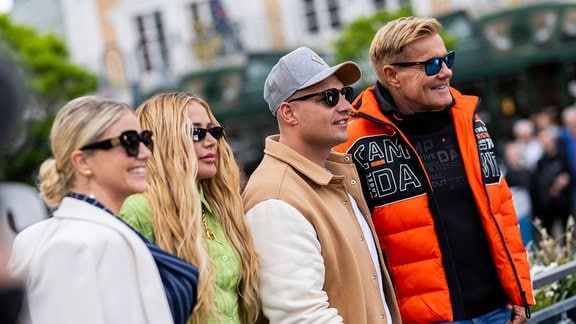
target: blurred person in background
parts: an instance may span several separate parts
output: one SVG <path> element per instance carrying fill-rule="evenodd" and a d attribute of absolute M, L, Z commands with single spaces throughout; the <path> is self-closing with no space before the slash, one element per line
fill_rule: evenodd
<path fill-rule="evenodd" d="M 534 237 L 534 232 L 532 204 L 532 180 L 533 172 L 527 168 L 524 163 L 520 146 L 515 141 L 511 140 L 504 143 L 503 161 L 500 165 L 501 171 L 508 184 L 513 196 L 513 200 L 521 231 L 523 244 L 526 246 Z"/>
<path fill-rule="evenodd" d="M 571 190 L 571 200 L 572 204 L 571 209 L 571 214 L 576 216 L 576 143 L 576 104 L 565 108 L 562 112 L 562 120 L 563 124 L 558 141 L 559 149 L 566 157 L 570 173 L 570 178 L 572 179 L 570 188 Z"/>
<path fill-rule="evenodd" d="M 521 147 L 514 141 L 509 141 L 504 143 L 503 163 L 502 168 L 502 172 L 506 179 L 510 187 L 521 187 L 530 190 L 532 173 L 523 162 Z"/>
<path fill-rule="evenodd" d="M 84 323 L 112 324 L 141 323 L 185 323 L 195 304 L 198 272 L 195 267 L 161 250 L 116 217 L 123 202 L 129 195 L 146 190 L 146 163 L 153 147 L 152 134 L 147 130 L 142 131 L 132 107 L 122 103 L 94 96 L 85 96 L 71 100 L 58 111 L 51 129 L 50 139 L 53 156 L 41 164 L 38 178 L 41 197 L 50 209 L 55 209 L 51 218 L 31 225 L 18 234 L 14 242 L 9 266 L 14 276 L 26 282 L 26 299 L 22 314 L 22 323 L 70 324 Z"/>
<path fill-rule="evenodd" d="M 23 101 L 22 86 L 20 83 L 18 75 L 14 69 L 15 65 L 12 61 L 3 56 L 0 57 L 0 150 L 4 150 L 7 143 L 12 136 L 17 125 L 19 125 L 19 119 L 23 108 Z M 3 229 L 0 229 L 0 322 L 7 324 L 16 323 L 22 304 L 24 296 L 24 286 L 23 281 L 12 278 L 7 268 L 8 257 L 10 252 L 3 234 Z M 7 215 L 0 213 L 0 217 L 7 217 Z M 2 202 L 0 199 L 0 207 Z"/>
<path fill-rule="evenodd" d="M 258 259 L 254 249 L 252 238 L 245 223 L 242 201 L 240 195 L 240 172 L 231 148 L 226 140 L 224 130 L 213 115 L 209 106 L 203 99 L 185 92 L 169 92 L 155 95 L 144 102 L 136 110 L 140 124 L 154 133 L 156 146 L 148 165 L 147 177 L 149 185 L 145 193 L 130 196 L 122 207 L 121 216 L 124 220 L 160 246 L 192 263 L 199 265 L 201 278 L 198 305 L 193 314 L 194 323 L 254 323 L 260 312 L 258 293 Z"/>
<path fill-rule="evenodd" d="M 535 171 L 532 177 L 532 197 L 534 217 L 540 220 L 542 225 L 553 238 L 557 238 L 562 234 L 566 232 L 567 221 L 571 211 L 571 180 L 568 160 L 565 155 L 565 151 L 559 150 L 556 135 L 552 129 L 543 129 L 538 133 L 538 138 L 543 149 L 543 155 L 537 163 Z"/>
<path fill-rule="evenodd" d="M 546 129 L 550 130 L 552 136 L 556 137 L 560 136 L 561 128 L 558 123 L 558 111 L 556 106 L 544 106 L 538 112 L 534 113 L 531 117 L 535 127 L 535 133 L 538 134 L 542 130 Z"/>
<path fill-rule="evenodd" d="M 524 167 L 533 172 L 536 167 L 537 161 L 542 157 L 543 151 L 541 144 L 538 140 L 536 133 L 536 128 L 534 123 L 531 119 L 523 118 L 514 122 L 513 129 L 514 141 L 518 147 L 522 158 L 522 163 Z"/>
<path fill-rule="evenodd" d="M 3 150 L 6 144 L 12 137 L 15 133 L 16 128 L 20 125 L 19 119 L 24 108 L 24 97 L 22 84 L 14 62 L 6 57 L 0 54 L 0 94 L 2 99 L 0 102 L 0 148 Z"/>

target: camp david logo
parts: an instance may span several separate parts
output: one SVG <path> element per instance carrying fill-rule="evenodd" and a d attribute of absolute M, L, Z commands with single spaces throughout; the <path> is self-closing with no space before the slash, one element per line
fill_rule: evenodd
<path fill-rule="evenodd" d="M 396 132 L 392 136 L 380 134 L 376 136 L 364 137 L 358 140 L 348 151 L 351 155 L 358 169 L 364 190 L 368 193 L 368 202 L 371 207 L 378 207 L 394 201 L 404 199 L 425 193 L 425 187 L 418 176 L 419 172 L 415 166 L 416 164 L 408 162 L 415 158 L 414 153 L 400 138 Z"/>
<path fill-rule="evenodd" d="M 480 156 L 480 161 L 483 175 L 486 184 L 491 184 L 498 183 L 501 175 L 500 171 L 494 150 L 494 143 L 489 134 L 486 126 L 484 122 L 478 119 L 474 124 L 474 131 Z"/>

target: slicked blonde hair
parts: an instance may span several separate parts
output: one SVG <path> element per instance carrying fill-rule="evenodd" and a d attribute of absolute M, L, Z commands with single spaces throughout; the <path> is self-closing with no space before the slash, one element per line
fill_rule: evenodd
<path fill-rule="evenodd" d="M 427 36 L 439 33 L 442 28 L 441 24 L 434 18 L 410 17 L 404 17 L 389 22 L 379 29 L 374 37 L 369 50 L 370 64 L 380 84 L 385 85 L 384 77 L 382 69 L 385 65 L 403 60 L 402 53 L 406 45 Z"/>
<path fill-rule="evenodd" d="M 200 285 L 198 293 L 198 301 L 192 317 L 195 323 L 202 323 L 206 318 L 215 316 L 214 304 L 215 276 L 211 262 L 203 243 L 203 232 L 201 222 L 201 205 L 196 177 L 198 165 L 191 135 L 193 125 L 187 114 L 187 107 L 194 101 L 205 108 L 213 125 L 219 125 L 209 106 L 203 99 L 185 92 L 169 92 L 156 95 L 145 102 L 136 110 L 141 126 L 153 132 L 155 145 L 153 155 L 149 162 L 148 171 L 149 186 L 145 194 L 151 203 L 153 214 L 152 222 L 157 244 L 200 268 Z M 258 293 L 258 258 L 253 246 L 252 237 L 245 223 L 240 188 L 240 170 L 229 144 L 224 138 L 218 141 L 218 151 L 217 172 L 214 177 L 200 181 L 206 198 L 222 226 L 225 233 L 240 256 L 242 264 L 242 278 L 238 288 L 240 315 L 243 323 L 254 323 L 260 313 L 260 307 Z"/>

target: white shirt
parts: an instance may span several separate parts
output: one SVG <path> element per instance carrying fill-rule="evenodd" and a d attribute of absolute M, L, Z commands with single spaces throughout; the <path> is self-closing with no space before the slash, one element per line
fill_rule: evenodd
<path fill-rule="evenodd" d="M 357 218 L 366 239 L 365 241 L 367 245 L 371 255 L 374 266 L 377 270 L 378 282 L 379 282 L 381 298 L 385 309 L 387 319 L 387 323 L 392 323 L 391 315 L 384 295 L 382 275 L 382 270 L 380 267 L 379 258 L 377 248 L 375 242 L 376 242 L 373 236 L 370 228 L 366 220 L 359 209 L 356 202 L 354 198 L 349 194 L 349 197 L 351 201 L 353 210 Z"/>

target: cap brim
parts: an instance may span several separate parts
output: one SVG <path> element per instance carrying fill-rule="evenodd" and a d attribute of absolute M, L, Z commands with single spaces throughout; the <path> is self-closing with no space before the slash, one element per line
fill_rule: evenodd
<path fill-rule="evenodd" d="M 350 85 L 358 81 L 361 77 L 361 70 L 359 66 L 355 63 L 351 61 L 346 61 L 323 71 L 316 75 L 301 86 L 297 90 L 307 88 L 323 81 L 334 74 L 342 82 L 344 86 Z"/>

